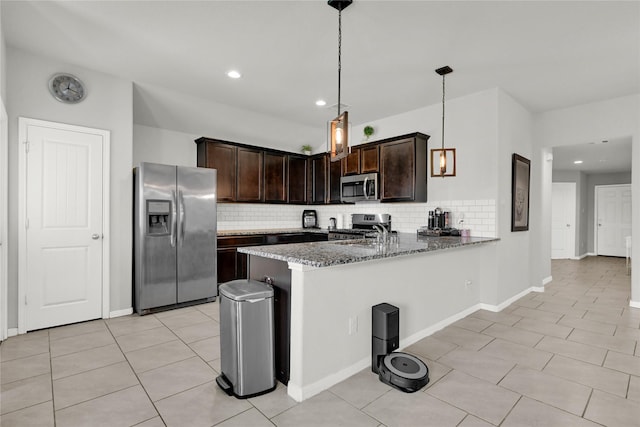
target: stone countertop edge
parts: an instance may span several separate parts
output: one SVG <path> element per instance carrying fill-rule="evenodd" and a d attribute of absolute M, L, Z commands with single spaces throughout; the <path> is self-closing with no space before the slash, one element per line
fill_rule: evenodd
<path fill-rule="evenodd" d="M 444 250 L 499 241 L 499 238 L 468 237 L 419 237 L 411 233 L 399 233 L 399 243 L 383 249 L 376 247 L 375 242 L 365 239 L 343 240 L 262 246 L 254 246 L 238 248 L 238 252 L 287 262 L 315 267 L 326 267 L 387 258 Z"/>
<path fill-rule="evenodd" d="M 310 233 L 327 234 L 329 230 L 318 228 L 285 228 L 281 229 L 260 229 L 238 230 L 217 230 L 217 237 L 243 236 L 256 235 L 282 234 L 299 233 Z"/>

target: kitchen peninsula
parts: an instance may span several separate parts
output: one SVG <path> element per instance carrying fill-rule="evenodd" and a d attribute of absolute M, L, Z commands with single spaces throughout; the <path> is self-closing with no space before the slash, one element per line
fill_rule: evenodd
<path fill-rule="evenodd" d="M 284 245 L 242 247 L 237 251 L 249 255 L 249 278 L 262 281 L 269 276 L 280 295 L 280 311 L 276 319 L 276 333 L 289 335 L 276 340 L 276 346 L 282 357 L 277 362 L 278 379 L 288 384 L 288 394 L 299 402 L 306 399 L 369 366 L 371 343 L 371 307 L 384 301 L 400 308 L 400 347 L 407 346 L 478 309 L 495 291 L 496 281 L 495 255 L 497 238 L 420 237 L 410 233 L 399 233 L 397 244 L 378 245 L 374 239 L 303 243 Z"/>

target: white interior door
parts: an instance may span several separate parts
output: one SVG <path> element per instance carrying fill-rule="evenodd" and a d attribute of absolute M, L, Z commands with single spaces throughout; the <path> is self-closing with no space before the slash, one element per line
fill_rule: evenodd
<path fill-rule="evenodd" d="M 552 248 L 551 255 L 552 259 L 563 259 L 575 257 L 576 228 L 576 183 L 554 183 L 552 185 Z"/>
<path fill-rule="evenodd" d="M 626 236 L 631 236 L 631 184 L 623 185 L 597 186 L 595 190 L 596 192 L 596 249 L 597 255 L 615 256 L 622 257 L 626 256 Z"/>
<path fill-rule="evenodd" d="M 52 123 L 33 121 L 20 127 L 25 137 L 25 161 L 24 245 L 20 283 L 20 289 L 24 295 L 26 331 L 98 318 L 102 317 L 103 201 L 103 134 L 76 130 L 69 126 Z"/>
<path fill-rule="evenodd" d="M 8 335 L 8 329 L 7 324 L 8 320 L 7 313 L 7 279 L 8 275 L 7 268 L 8 250 L 7 246 L 8 234 L 8 137 L 7 115 L 4 107 L 4 103 L 0 98 L 0 341 L 4 340 Z"/>

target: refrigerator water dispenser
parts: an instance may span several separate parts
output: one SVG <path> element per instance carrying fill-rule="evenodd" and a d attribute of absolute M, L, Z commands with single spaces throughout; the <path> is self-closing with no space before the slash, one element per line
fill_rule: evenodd
<path fill-rule="evenodd" d="M 159 236 L 170 234 L 169 223 L 170 225 L 171 205 L 171 201 L 151 200 L 147 200 L 147 234 Z"/>

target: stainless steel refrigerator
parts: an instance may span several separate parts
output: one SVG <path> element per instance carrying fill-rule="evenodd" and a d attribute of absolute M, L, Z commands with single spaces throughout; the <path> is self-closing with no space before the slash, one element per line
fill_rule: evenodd
<path fill-rule="evenodd" d="M 216 241 L 217 223 L 216 170 L 149 163 L 141 163 L 134 171 L 134 303 L 137 314 L 146 314 L 157 308 L 165 309 L 197 302 L 213 301 L 217 295 L 217 280 Z"/>

